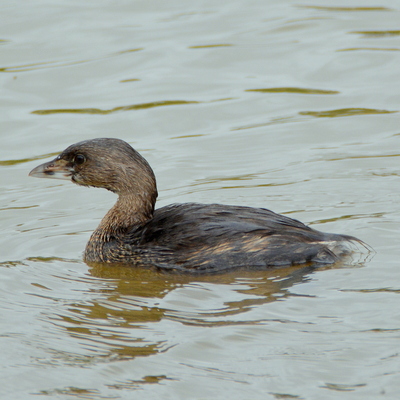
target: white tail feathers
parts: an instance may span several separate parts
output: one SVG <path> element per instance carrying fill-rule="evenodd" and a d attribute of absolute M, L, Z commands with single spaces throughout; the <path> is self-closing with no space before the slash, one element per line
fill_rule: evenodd
<path fill-rule="evenodd" d="M 345 236 L 337 235 L 333 240 L 329 240 L 321 242 L 322 244 L 326 245 L 331 252 L 345 265 L 360 266 L 371 260 L 375 253 L 375 251 L 368 245 L 364 242 L 354 237 L 349 236 Z"/>

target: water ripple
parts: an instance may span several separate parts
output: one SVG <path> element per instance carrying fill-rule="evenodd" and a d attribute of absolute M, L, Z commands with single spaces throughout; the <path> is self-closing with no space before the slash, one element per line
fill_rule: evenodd
<path fill-rule="evenodd" d="M 3 67 L 0 68 L 0 72 L 13 73 L 20 72 L 24 72 L 42 69 L 62 67 L 77 65 L 99 60 L 113 57 L 143 50 L 143 48 L 133 48 L 135 49 L 130 49 L 116 52 L 108 55 L 92 59 L 79 60 L 71 61 L 51 61 L 32 63 Z"/>
<path fill-rule="evenodd" d="M 338 52 L 351 51 L 400 51 L 400 48 L 387 48 L 369 47 L 358 47 L 360 48 L 354 47 L 356 48 L 347 48 L 335 50 Z"/>
<path fill-rule="evenodd" d="M 244 91 L 249 92 L 272 93 L 295 93 L 302 94 L 323 95 L 327 95 L 338 94 L 341 92 L 332 90 L 310 89 L 308 88 L 284 87 L 277 87 L 275 88 L 253 89 L 248 89 Z"/>
<path fill-rule="evenodd" d="M 234 45 L 232 44 L 211 44 L 209 45 L 198 45 L 190 46 L 187 48 L 192 49 L 201 49 L 208 48 L 225 47 L 230 47 Z"/>
<path fill-rule="evenodd" d="M 384 30 L 380 31 L 379 30 L 375 31 L 352 31 L 348 33 L 354 34 L 358 34 L 363 35 L 366 37 L 371 37 L 378 38 L 387 37 L 400 36 L 400 30 Z"/>
<path fill-rule="evenodd" d="M 64 109 L 50 109 L 36 110 L 31 112 L 32 114 L 41 115 L 60 114 L 64 113 L 81 114 L 96 114 L 105 115 L 121 111 L 125 111 L 146 109 L 165 106 L 183 105 L 192 104 L 197 104 L 201 102 L 197 101 L 175 100 L 166 100 L 164 101 L 160 101 L 145 103 L 123 106 L 115 107 L 111 109 L 89 108 L 78 108 L 72 109 L 68 108 Z"/>
<path fill-rule="evenodd" d="M 398 111 L 394 111 L 376 109 L 362 108 L 342 108 L 344 109 L 339 109 L 323 111 L 307 111 L 299 112 L 300 115 L 310 116 L 320 118 L 327 118 L 342 117 L 351 116 L 364 115 L 375 114 L 373 115 L 380 114 L 386 114 L 397 113 Z"/>
<path fill-rule="evenodd" d="M 20 164 L 29 162 L 37 160 L 45 159 L 46 158 L 53 157 L 59 154 L 60 153 L 46 153 L 46 154 L 38 156 L 28 158 L 9 160 L 0 160 L 0 166 L 7 166 Z"/>
<path fill-rule="evenodd" d="M 357 389 L 358 388 L 368 386 L 364 383 L 352 385 L 345 384 L 325 383 L 325 385 L 320 387 L 336 391 L 342 392 L 347 391 L 353 391 Z"/>
<path fill-rule="evenodd" d="M 144 376 L 142 379 L 138 380 L 134 380 L 118 381 L 117 379 L 116 383 L 110 385 L 110 384 L 106 385 L 107 387 L 119 390 L 127 389 L 130 390 L 137 388 L 145 384 L 157 384 L 165 380 L 176 380 L 175 378 L 171 378 L 166 376 L 167 375 L 161 375 L 157 376 Z"/>
<path fill-rule="evenodd" d="M 300 8 L 304 8 L 323 11 L 344 12 L 349 12 L 347 11 L 353 12 L 353 11 L 357 12 L 372 11 L 392 11 L 394 10 L 386 7 L 343 7 L 321 6 L 299 5 L 296 7 Z"/>

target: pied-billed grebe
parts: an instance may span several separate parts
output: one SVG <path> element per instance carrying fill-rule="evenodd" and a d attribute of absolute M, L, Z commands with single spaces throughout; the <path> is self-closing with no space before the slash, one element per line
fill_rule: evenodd
<path fill-rule="evenodd" d="M 153 171 L 145 159 L 127 143 L 118 139 L 103 138 L 83 141 L 70 146 L 52 161 L 39 165 L 30 172 L 29 176 L 66 179 L 79 185 L 105 188 L 117 194 L 118 200 L 105 216 L 87 244 L 84 256 L 85 261 L 91 263 L 123 263 L 137 266 L 154 267 L 162 269 L 203 272 L 218 271 L 240 267 L 267 267 L 307 263 L 333 264 L 346 252 L 346 245 L 356 242 L 363 245 L 362 241 L 350 236 L 318 232 L 298 221 L 265 209 L 215 204 L 174 204 L 154 210 L 157 194 L 156 181 Z"/>

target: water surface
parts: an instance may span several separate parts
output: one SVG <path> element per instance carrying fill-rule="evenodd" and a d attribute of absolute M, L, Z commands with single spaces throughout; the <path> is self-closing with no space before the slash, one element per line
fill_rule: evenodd
<path fill-rule="evenodd" d="M 397 1 L 356 0 L 338 5 L 322 2 L 241 0 L 216 2 L 106 1 L 4 2 L 0 7 L 0 63 L 2 126 L 0 205 L 0 312 L 0 395 L 6 399 L 277 399 L 397 399 L 400 393 L 399 166 L 400 145 L 399 114 L 400 13 Z M 82 252 L 90 234 L 115 199 L 113 194 L 64 182 L 27 178 L 30 170 L 76 141 L 98 137 L 117 137 L 127 141 L 146 157 L 156 172 L 160 196 L 158 206 L 184 201 L 211 202 L 266 207 L 301 220 L 320 230 L 356 235 L 376 249 L 373 260 L 353 266 L 339 264 L 329 268 L 291 267 L 265 271 L 239 271 L 213 276 L 181 276 L 124 268 L 91 268 L 82 262 Z"/>

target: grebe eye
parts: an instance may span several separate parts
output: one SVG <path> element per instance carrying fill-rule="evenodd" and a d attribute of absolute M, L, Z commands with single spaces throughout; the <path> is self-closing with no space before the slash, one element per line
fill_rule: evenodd
<path fill-rule="evenodd" d="M 84 163 L 86 160 L 85 156 L 81 154 L 79 154 L 74 157 L 74 162 L 79 165 Z"/>

